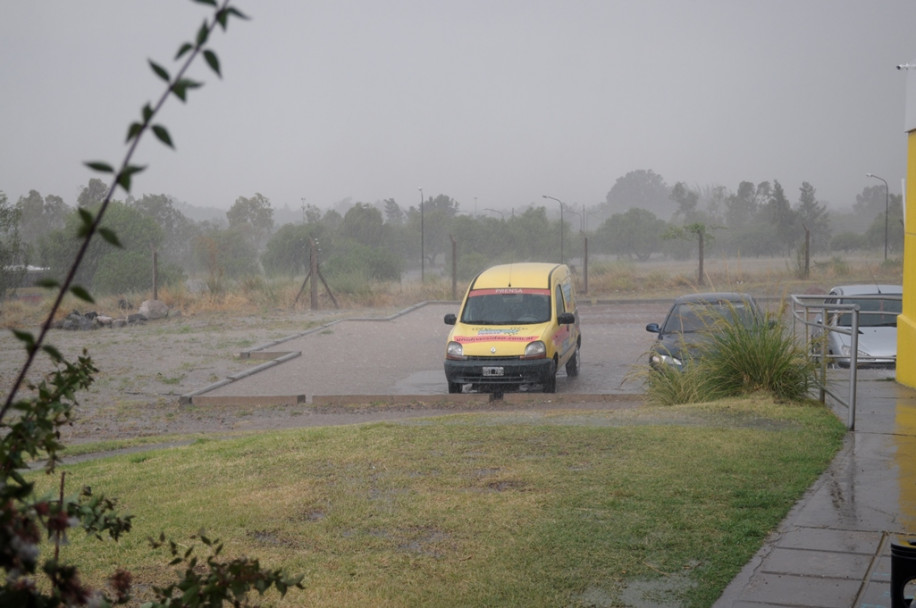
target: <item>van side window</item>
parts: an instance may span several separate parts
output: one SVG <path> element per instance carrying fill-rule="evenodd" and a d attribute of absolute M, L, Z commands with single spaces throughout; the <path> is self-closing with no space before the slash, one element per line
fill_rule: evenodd
<path fill-rule="evenodd" d="M 558 315 L 566 311 L 566 306 L 561 287 L 560 285 L 557 285 L 555 292 L 556 314 Z"/>

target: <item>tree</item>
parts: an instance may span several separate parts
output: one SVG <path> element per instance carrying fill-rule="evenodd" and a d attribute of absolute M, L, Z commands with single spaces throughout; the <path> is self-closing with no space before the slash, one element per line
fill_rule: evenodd
<path fill-rule="evenodd" d="M 273 212 L 269 199 L 259 193 L 249 198 L 239 196 L 233 205 L 226 213 L 230 228 L 237 229 L 237 232 L 246 238 L 256 251 L 260 251 L 273 229 Z"/>
<path fill-rule="evenodd" d="M 267 243 L 265 251 L 261 258 L 262 265 L 267 273 L 272 274 L 285 273 L 292 277 L 307 270 L 310 251 L 309 238 L 314 238 L 316 224 L 285 224 L 279 228 Z"/>
<path fill-rule="evenodd" d="M 380 211 L 371 205 L 364 203 L 357 203 L 346 212 L 339 230 L 340 237 L 372 247 L 382 247 L 385 243 L 387 231 Z"/>
<path fill-rule="evenodd" d="M 91 178 L 87 186 L 84 186 L 79 195 L 77 201 L 77 206 L 85 208 L 94 207 L 98 207 L 105 199 L 110 189 L 110 187 L 100 179 L 96 178 Z"/>
<path fill-rule="evenodd" d="M 25 270 L 22 246 L 19 235 L 19 220 L 20 212 L 18 208 L 9 205 L 6 195 L 0 190 L 0 297 L 19 286 L 25 274 Z"/>
<path fill-rule="evenodd" d="M 606 203 L 609 213 L 621 212 L 634 207 L 651 211 L 660 217 L 670 217 L 672 210 L 672 202 L 670 198 L 670 190 L 662 177 L 651 170 L 635 170 L 617 179 L 614 185 L 606 196 Z"/>
<path fill-rule="evenodd" d="M 515 215 L 507 223 L 512 250 L 516 252 L 518 261 L 559 260 L 559 245 L 558 232 L 547 219 L 545 206 L 528 208 L 523 213 Z"/>
<path fill-rule="evenodd" d="M 162 231 L 162 239 L 157 249 L 161 260 L 187 268 L 194 268 L 193 242 L 201 230 L 177 208 L 173 199 L 165 194 L 153 195 L 146 195 L 131 202 L 131 206 L 143 215 L 156 223 Z"/>
<path fill-rule="evenodd" d="M 852 205 L 853 212 L 861 216 L 868 217 L 873 217 L 878 214 L 883 214 L 885 210 L 885 187 L 882 183 L 871 186 L 866 186 L 861 193 L 856 195 L 856 202 Z"/>
<path fill-rule="evenodd" d="M 132 207 L 118 201 L 110 201 L 100 228 L 118 235 L 120 249 L 112 249 L 109 242 L 94 240 L 85 250 L 81 264 L 74 278 L 88 288 L 95 288 L 106 293 L 130 292 L 140 286 L 152 286 L 152 252 L 160 246 L 163 236 L 162 230 L 153 220 Z M 42 255 L 49 265 L 51 275 L 60 278 L 64 276 L 72 259 L 76 254 L 79 244 L 72 239 L 72 235 L 78 234 L 84 220 L 79 210 L 74 210 L 67 218 L 64 229 L 52 233 L 47 241 Z M 102 264 L 108 269 L 106 279 L 96 286 L 96 274 Z M 114 277 L 128 278 L 127 283 L 119 283 Z M 97 211 L 97 207 L 83 210 L 92 213 Z M 133 265 L 140 259 L 145 260 L 141 266 Z"/>
<path fill-rule="evenodd" d="M 608 253 L 633 257 L 640 261 L 647 261 L 652 254 L 660 250 L 661 239 L 665 229 L 666 223 L 648 210 L 633 208 L 623 213 L 614 215 L 603 223 L 595 233 L 600 247 Z"/>
<path fill-rule="evenodd" d="M 416 246 L 413 251 L 419 252 L 421 224 L 423 228 L 423 247 L 427 264 L 434 265 L 437 257 L 450 249 L 450 241 L 448 237 L 450 220 L 458 214 L 458 202 L 443 194 L 439 194 L 435 198 L 429 197 L 423 203 L 422 219 L 419 209 L 412 207 L 408 213 L 408 220 L 409 232 L 416 235 Z"/>
<path fill-rule="evenodd" d="M 796 211 L 797 222 L 810 232 L 813 242 L 812 251 L 820 251 L 825 250 L 829 247 L 830 237 L 830 227 L 828 214 L 825 205 L 817 201 L 815 188 L 809 182 L 804 182 L 800 188 L 799 202 Z"/>
<path fill-rule="evenodd" d="M 725 210 L 724 215 L 725 225 L 731 228 L 737 228 L 748 224 L 756 214 L 757 210 L 757 197 L 756 188 L 753 183 L 747 181 L 743 181 L 739 183 L 737 192 L 728 196 L 725 201 Z"/>
<path fill-rule="evenodd" d="M 672 238 L 687 239 L 696 238 L 698 245 L 698 276 L 697 283 L 702 286 L 705 282 L 704 277 L 704 268 L 705 246 L 708 240 L 713 239 L 708 227 L 701 223 L 694 223 L 692 224 L 671 228 L 665 233 L 665 238 Z"/>
<path fill-rule="evenodd" d="M 699 193 L 690 189 L 684 182 L 678 182 L 672 189 L 670 198 L 676 203 L 677 209 L 674 215 L 683 221 L 688 222 L 695 218 L 696 214 L 698 213 Z"/>
<path fill-rule="evenodd" d="M 883 248 L 886 228 L 887 234 L 888 250 L 892 252 L 903 252 L 904 234 L 902 200 L 902 195 L 889 194 L 888 203 L 887 224 L 885 218 L 883 196 L 883 186 L 882 188 L 882 205 L 880 213 L 874 218 L 864 234 L 864 240 L 870 247 Z"/>
<path fill-rule="evenodd" d="M 59 196 L 50 195 L 44 198 L 37 190 L 31 190 L 27 196 L 21 197 L 17 203 L 20 216 L 20 234 L 23 244 L 27 246 L 32 254 L 39 250 L 42 239 L 51 232 L 63 228 L 66 217 L 70 211 L 67 206 Z"/>
<path fill-rule="evenodd" d="M 389 198 L 384 200 L 384 209 L 385 223 L 394 226 L 400 226 L 404 224 L 405 218 L 405 214 L 394 199 Z"/>
<path fill-rule="evenodd" d="M 223 279 L 235 279 L 259 274 L 257 249 L 246 237 L 247 233 L 245 226 L 225 228 L 211 227 L 200 234 L 193 243 L 196 260 L 208 271 L 208 287 L 212 293 L 222 293 L 225 287 Z"/>
<path fill-rule="evenodd" d="M 781 183 L 774 180 L 770 196 L 766 204 L 766 213 L 768 221 L 776 230 L 777 241 L 784 249 L 784 253 L 788 254 L 797 237 L 796 227 L 796 215 L 784 193 Z"/>

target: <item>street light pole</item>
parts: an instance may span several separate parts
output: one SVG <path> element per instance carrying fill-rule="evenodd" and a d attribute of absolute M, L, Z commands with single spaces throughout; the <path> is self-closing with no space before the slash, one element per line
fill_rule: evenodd
<path fill-rule="evenodd" d="M 424 237 L 425 233 L 424 226 L 424 205 L 423 188 L 419 187 L 420 199 L 421 236 L 421 283 L 425 282 L 425 250 Z"/>
<path fill-rule="evenodd" d="M 889 203 L 888 184 L 885 179 L 872 173 L 867 173 L 866 177 L 878 179 L 884 183 L 885 193 L 885 218 L 884 241 L 884 260 L 887 261 L 888 255 L 888 223 Z"/>
<path fill-rule="evenodd" d="M 561 200 L 551 196 L 546 195 L 542 195 L 543 198 L 553 200 L 559 203 L 560 207 L 560 262 L 564 264 L 564 229 L 563 212 L 564 204 Z"/>

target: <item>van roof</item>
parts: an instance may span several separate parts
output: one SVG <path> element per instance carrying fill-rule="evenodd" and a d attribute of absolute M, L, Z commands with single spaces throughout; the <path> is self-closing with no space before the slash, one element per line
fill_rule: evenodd
<path fill-rule="evenodd" d="M 507 287 L 517 287 L 550 288 L 550 278 L 553 272 L 566 267 L 564 265 L 552 263 L 530 263 L 519 263 L 496 265 L 480 273 L 472 283 L 471 289 Z"/>

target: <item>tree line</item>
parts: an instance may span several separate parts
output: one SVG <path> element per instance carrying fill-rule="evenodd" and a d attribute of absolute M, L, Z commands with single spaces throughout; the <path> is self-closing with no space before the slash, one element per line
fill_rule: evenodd
<path fill-rule="evenodd" d="M 425 198 L 422 204 L 403 208 L 392 198 L 374 203 L 356 202 L 343 211 L 306 206 L 301 221 L 276 226 L 271 201 L 260 193 L 238 197 L 222 221 L 189 219 L 170 195 L 150 195 L 111 202 L 103 224 L 117 234 L 123 248 L 117 250 L 101 240 L 93 243 L 80 268 L 77 282 L 100 293 L 127 293 L 150 288 L 155 257 L 160 285 L 166 285 L 196 278 L 212 293 L 224 290 L 230 281 L 253 276 L 302 276 L 308 270 L 312 251 L 319 255 L 323 274 L 333 283 L 355 286 L 374 280 L 399 280 L 423 264 L 436 272 L 451 267 L 454 250 L 459 278 L 466 279 L 494 262 L 572 259 L 582 256 L 582 237 L 588 237 L 589 252 L 644 261 L 654 257 L 685 259 L 698 255 L 689 239 L 671 238 L 702 229 L 707 256 L 792 256 L 808 234 L 812 253 L 825 254 L 882 249 L 887 225 L 889 252 L 900 253 L 903 243 L 902 196 L 885 193 L 883 184 L 863 188 L 850 212 L 831 215 L 811 184 L 805 181 L 792 201 L 779 181 L 740 182 L 734 192 L 723 186 L 699 188 L 680 182 L 670 186 L 652 170 L 638 170 L 619 177 L 602 203 L 588 207 L 565 202 L 562 227 L 557 208 L 533 203 L 522 209 L 463 214 L 457 201 L 444 194 Z M 95 212 L 109 187 L 101 179 L 93 178 L 81 191 L 73 208 L 56 195 L 43 196 L 34 190 L 13 203 L 0 191 L 0 294 L 23 284 L 30 266 L 58 280 L 73 258 L 82 212 Z"/>

